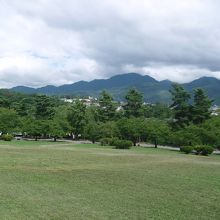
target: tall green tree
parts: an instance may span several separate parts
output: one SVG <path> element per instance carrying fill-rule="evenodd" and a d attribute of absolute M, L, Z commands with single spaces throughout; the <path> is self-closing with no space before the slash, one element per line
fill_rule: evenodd
<path fill-rule="evenodd" d="M 53 116 L 54 112 L 55 100 L 52 99 L 52 98 L 45 95 L 37 95 L 35 99 L 35 115 L 36 119 L 42 119 L 40 120 L 47 119 L 51 119 Z"/>
<path fill-rule="evenodd" d="M 142 130 L 142 134 L 143 138 L 144 139 L 149 143 L 151 143 L 155 145 L 155 147 L 156 149 L 158 144 L 163 145 L 167 143 L 170 133 L 170 127 L 169 127 L 167 122 L 166 121 L 155 118 L 148 118 L 143 121 L 144 127 Z"/>
<path fill-rule="evenodd" d="M 79 134 L 82 134 L 87 121 L 86 118 L 86 106 L 81 101 L 77 100 L 69 109 L 67 115 L 67 119 L 71 128 L 71 131 L 72 133 L 75 137 L 75 139 L 78 139 Z"/>
<path fill-rule="evenodd" d="M 114 119 L 116 114 L 116 105 L 113 101 L 113 97 L 108 93 L 105 91 L 103 91 L 100 96 L 99 98 L 99 102 L 98 113 L 99 121 L 103 122 L 110 121 Z"/>
<path fill-rule="evenodd" d="M 9 133 L 17 131 L 18 128 L 20 124 L 20 121 L 17 112 L 13 110 L 5 108 L 0 108 L 0 132 L 5 133 Z"/>
<path fill-rule="evenodd" d="M 211 114 L 211 113 L 210 109 L 213 101 L 209 99 L 207 95 L 205 93 L 203 89 L 196 89 L 194 92 L 194 102 L 192 114 L 192 119 L 194 124 L 200 124 L 204 122 L 206 120 L 210 118 Z"/>
<path fill-rule="evenodd" d="M 133 142 L 133 143 L 135 147 L 137 143 L 140 139 L 141 135 L 143 132 L 143 119 L 141 118 L 136 118 L 132 117 L 134 118 L 124 118 L 118 121 L 117 126 L 118 126 L 119 134 L 122 139 L 129 140 Z"/>
<path fill-rule="evenodd" d="M 49 121 L 50 136 L 51 135 L 54 139 L 55 142 L 57 139 L 58 138 L 64 137 L 67 133 L 69 133 L 71 129 L 70 128 L 69 124 L 67 120 L 67 113 L 68 111 L 67 106 L 60 106 L 55 109 L 55 113 L 53 117 L 54 118 Z"/>
<path fill-rule="evenodd" d="M 34 137 L 37 142 L 38 138 L 49 135 L 50 128 L 49 127 L 49 122 L 48 120 L 44 120 L 29 118 L 25 118 L 23 122 L 23 127 L 22 129 L 23 133 L 27 134 Z"/>
<path fill-rule="evenodd" d="M 172 116 L 172 112 L 169 106 L 164 104 L 158 103 L 154 104 L 151 104 L 145 105 L 142 107 L 143 115 L 144 117 L 149 118 L 150 118 L 167 119 L 171 117 Z"/>
<path fill-rule="evenodd" d="M 98 109 L 99 107 L 95 105 L 91 105 L 87 107 L 86 110 L 86 120 L 90 122 L 90 121 L 94 122 L 98 122 L 99 120 L 99 113 Z"/>
<path fill-rule="evenodd" d="M 110 138 L 117 137 L 119 133 L 117 125 L 118 124 L 114 121 L 109 121 L 105 123 L 100 123 L 99 126 L 101 138 Z"/>
<path fill-rule="evenodd" d="M 219 150 L 220 148 L 220 115 L 212 117 L 210 119 L 206 120 L 203 124 L 199 125 L 196 126 L 201 127 L 206 131 L 201 135 L 200 135 L 203 144 L 208 144 L 212 146 L 217 147 Z"/>
<path fill-rule="evenodd" d="M 130 89 L 125 97 L 126 101 L 126 105 L 124 106 L 125 114 L 128 117 L 140 117 L 142 114 L 143 113 L 141 107 L 142 109 L 143 101 L 143 96 L 140 92 L 135 89 Z"/>
<path fill-rule="evenodd" d="M 94 143 L 101 137 L 100 134 L 101 133 L 99 124 L 95 122 L 91 122 L 91 121 L 87 124 L 86 125 L 84 131 L 84 136 L 83 134 L 84 138 L 85 138 L 91 141 L 93 142 L 91 143 Z"/>
<path fill-rule="evenodd" d="M 190 97 L 191 97 L 189 93 L 185 91 L 185 90 L 181 85 L 177 84 L 173 84 L 172 87 L 172 89 L 170 91 L 172 98 L 172 102 L 173 102 L 170 107 L 172 108 L 173 112 L 173 119 L 171 123 L 172 127 L 176 129 L 182 128 L 189 124 L 190 122 L 190 115 L 191 107 L 189 104 Z"/>
<path fill-rule="evenodd" d="M 10 101 L 4 97 L 0 97 L 0 107 L 3 108 L 10 108 Z"/>
<path fill-rule="evenodd" d="M 30 97 L 27 97 L 20 99 L 16 106 L 15 107 L 16 110 L 19 116 L 23 117 L 28 116 L 34 116 L 35 112 L 35 101 L 33 97 L 29 96 Z"/>
<path fill-rule="evenodd" d="M 62 126 L 63 124 L 60 120 L 52 119 L 54 120 L 50 120 L 49 123 L 49 132 L 50 136 L 54 138 L 54 141 L 57 141 L 57 138 L 61 138 L 65 136 L 67 133 L 66 129 L 64 129 L 66 128 Z"/>

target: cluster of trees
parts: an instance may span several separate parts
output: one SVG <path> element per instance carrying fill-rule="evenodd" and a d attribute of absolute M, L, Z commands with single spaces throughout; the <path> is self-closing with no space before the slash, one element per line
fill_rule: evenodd
<path fill-rule="evenodd" d="M 172 95 L 172 100 L 173 102 L 171 106 L 173 110 L 174 115 L 173 120 L 174 118 L 173 124 L 172 122 L 173 127 L 177 129 L 182 128 L 192 123 L 195 124 L 201 124 L 210 118 L 210 109 L 213 101 L 211 100 L 207 97 L 202 89 L 196 89 L 194 92 L 193 104 L 190 104 L 191 97 L 189 93 L 185 91 L 183 87 L 177 84 L 173 84 L 173 88 L 170 92 Z"/>
<path fill-rule="evenodd" d="M 164 145 L 181 146 L 199 144 L 205 144 L 217 147 L 220 146 L 220 116 L 211 117 L 211 113 L 210 108 L 213 102 L 206 95 L 202 89 L 195 89 L 192 99 L 190 94 L 186 92 L 182 86 L 174 84 L 170 92 L 172 97 L 172 102 L 170 106 L 162 104 L 144 104 L 143 96 L 135 89 L 130 89 L 125 96 L 125 100 L 122 104 L 115 102 L 110 94 L 105 91 L 101 93 L 97 103 L 87 107 L 83 102 L 78 100 L 73 103 L 65 103 L 54 97 L 50 97 L 42 95 L 23 95 L 12 93 L 0 93 L 0 131 L 6 133 L 21 132 L 22 134 L 34 137 L 36 140 L 40 137 L 52 137 L 55 139 L 71 134 L 75 139 L 82 138 L 88 139 L 94 142 L 104 138 L 115 138 L 133 141 L 134 146 L 141 141 L 155 144 L 155 148 L 159 144 Z"/>
<path fill-rule="evenodd" d="M 220 116 L 211 117 L 211 112 L 212 100 L 210 100 L 202 89 L 195 89 L 192 99 L 190 94 L 185 91 L 183 87 L 175 83 L 170 91 L 172 98 L 172 102 L 170 106 L 160 105 L 162 104 L 150 105 L 144 105 L 142 96 L 136 89 L 131 89 L 125 97 L 125 104 L 122 110 L 117 113 L 113 107 L 113 102 L 110 96 L 105 93 L 103 93 L 100 100 L 105 104 L 100 104 L 98 116 L 102 118 L 95 120 L 85 126 L 85 137 L 93 141 L 99 140 L 102 137 L 126 139 L 132 141 L 135 146 L 138 142 L 142 141 L 154 144 L 156 148 L 158 144 L 174 146 L 203 145 L 210 145 L 216 147 L 220 147 Z"/>

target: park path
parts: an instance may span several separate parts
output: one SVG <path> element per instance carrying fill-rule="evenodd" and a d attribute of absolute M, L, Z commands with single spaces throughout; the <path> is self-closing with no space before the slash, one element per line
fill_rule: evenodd
<path fill-rule="evenodd" d="M 180 151 L 180 148 L 179 147 L 175 147 L 165 146 L 158 145 L 158 147 L 156 148 L 163 149 L 164 149 L 176 151 Z M 152 148 L 153 147 L 154 149 L 154 145 L 150 144 L 143 143 L 139 143 L 140 147 L 147 147 Z M 220 151 L 218 150 L 216 150 L 212 153 L 219 155 L 220 155 Z"/>
<path fill-rule="evenodd" d="M 66 142 L 70 144 L 70 143 L 79 144 L 92 144 L 92 142 L 87 140 L 68 140 L 64 139 L 60 140 L 58 138 L 57 142 Z M 180 148 L 178 147 L 164 146 L 158 145 L 157 149 L 158 148 L 161 149 L 165 149 L 175 151 L 180 151 Z M 141 142 L 142 143 L 137 143 L 137 147 L 143 147 L 154 148 L 154 145 L 153 144 L 149 144 Z M 220 155 L 220 151 L 218 150 L 216 150 L 212 153 L 219 155 Z M 45 140 L 49 140 L 53 141 L 53 139 L 43 139 Z M 100 142 L 95 142 L 98 143 Z M 63 145 L 65 145 L 64 143 Z M 66 145 L 68 145 L 67 143 Z"/>

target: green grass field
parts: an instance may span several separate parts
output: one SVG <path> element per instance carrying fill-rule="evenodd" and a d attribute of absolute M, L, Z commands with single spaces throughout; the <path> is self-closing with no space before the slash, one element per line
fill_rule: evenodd
<path fill-rule="evenodd" d="M 108 219 L 159 219 L 164 220 L 181 219 L 204 220 L 220 218 L 220 156 L 214 155 L 207 157 L 183 154 L 169 150 L 136 148 L 129 150 L 117 150 L 96 145 L 75 145 L 71 143 L 65 143 L 16 141 L 14 142 L 0 142 L 0 219 L 7 220 L 20 219 L 24 220 L 39 219 L 55 219 L 59 220 L 68 219 L 84 220 L 89 219 L 99 220 Z"/>

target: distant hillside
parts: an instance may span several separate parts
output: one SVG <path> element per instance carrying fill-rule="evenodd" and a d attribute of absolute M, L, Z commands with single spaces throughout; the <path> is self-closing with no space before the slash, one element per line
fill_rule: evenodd
<path fill-rule="evenodd" d="M 72 84 L 59 86 L 57 87 L 51 85 L 36 89 L 28 87 L 22 86 L 15 87 L 10 90 L 22 93 L 29 94 L 37 93 L 49 95 L 88 95 L 98 97 L 101 91 L 105 90 L 111 93 L 116 100 L 122 100 L 126 93 L 129 88 L 136 88 L 143 93 L 146 102 L 152 102 L 150 103 L 161 102 L 166 103 L 170 102 L 170 97 L 169 90 L 171 87 L 172 82 L 168 80 L 158 81 L 153 78 L 149 76 L 143 76 L 139 74 L 135 73 L 126 73 L 128 74 L 117 75 L 112 77 L 108 79 L 97 79 L 89 82 L 85 81 L 80 81 Z M 220 80 L 210 77 L 204 77 L 183 85 L 187 91 L 192 92 L 196 88 L 204 88 L 207 92 L 210 98 L 214 99 L 216 104 L 220 104 Z"/>
<path fill-rule="evenodd" d="M 206 92 L 209 97 L 214 100 L 216 104 L 220 105 L 220 80 L 217 79 L 213 77 L 204 77 L 200 78 L 191 82 L 192 83 L 183 84 L 183 85 L 187 91 L 191 92 L 196 88 L 203 88 Z"/>

